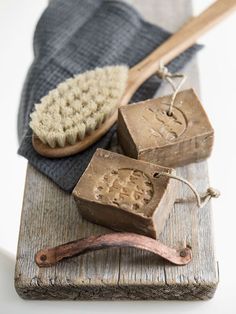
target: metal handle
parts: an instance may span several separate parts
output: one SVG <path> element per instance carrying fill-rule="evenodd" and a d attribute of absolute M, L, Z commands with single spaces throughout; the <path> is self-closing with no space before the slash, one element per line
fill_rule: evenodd
<path fill-rule="evenodd" d="M 80 255 L 89 252 L 109 248 L 121 248 L 128 247 L 141 249 L 155 254 L 169 261 L 174 264 L 179 265 L 186 265 L 191 261 L 192 257 L 192 252 L 190 247 L 186 247 L 181 249 L 170 248 L 159 241 L 145 236 L 132 233 L 112 233 L 96 236 L 92 236 L 74 241 L 51 248 L 43 249 L 37 252 L 35 256 L 35 260 L 36 264 L 40 267 L 49 267 L 54 265 L 58 262 L 64 259 Z"/>

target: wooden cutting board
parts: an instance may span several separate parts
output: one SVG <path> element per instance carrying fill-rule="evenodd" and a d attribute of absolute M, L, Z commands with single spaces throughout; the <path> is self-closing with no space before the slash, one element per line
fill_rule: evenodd
<path fill-rule="evenodd" d="M 185 241 L 193 248 L 193 260 L 188 266 L 174 266 L 151 254 L 137 249 L 111 249 L 90 253 L 64 261 L 51 268 L 39 269 L 34 262 L 34 255 L 40 248 L 55 246 L 61 243 L 71 241 L 85 236 L 102 234 L 113 231 L 85 221 L 79 214 L 72 196 L 65 193 L 43 175 L 28 164 L 16 263 L 15 278 L 15 286 L 18 293 L 24 299 L 56 299 L 89 300 L 131 299 L 136 300 L 157 299 L 200 300 L 212 298 L 218 283 L 218 266 L 215 259 L 212 230 L 212 216 L 210 203 L 202 209 L 197 209 L 191 192 L 184 186 L 180 184 L 179 201 L 174 207 L 161 238 L 164 243 L 171 246 L 180 246 Z M 148 20 L 162 26 L 174 32 L 191 14 L 191 0 L 145 0 L 131 0 L 127 1 L 137 7 Z M 177 169 L 178 174 L 192 182 L 197 187 L 198 191 L 203 193 L 208 186 L 207 162 L 203 161 Z M 193 87 L 198 91 L 198 79 L 196 62 L 192 61 L 184 71 L 188 73 L 188 82 L 184 88 Z M 165 86 L 159 90 L 159 95 L 170 93 Z"/>

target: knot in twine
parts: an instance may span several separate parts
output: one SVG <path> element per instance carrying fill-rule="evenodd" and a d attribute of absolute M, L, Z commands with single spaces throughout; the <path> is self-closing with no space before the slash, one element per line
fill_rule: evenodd
<path fill-rule="evenodd" d="M 176 96 L 182 86 L 187 78 L 185 74 L 177 73 L 171 73 L 166 66 L 165 67 L 163 63 L 160 63 L 159 69 L 156 73 L 156 74 L 160 79 L 165 80 L 169 83 L 173 90 L 173 94 L 171 97 L 171 99 L 167 113 L 170 117 L 172 114 L 173 108 Z M 175 85 L 173 79 L 176 78 L 181 78 L 179 84 Z"/>
<path fill-rule="evenodd" d="M 220 192 L 218 190 L 211 187 L 208 188 L 204 196 L 202 198 L 199 194 L 196 189 L 190 182 L 183 178 L 166 172 L 159 172 L 154 174 L 154 178 L 158 178 L 162 176 L 168 177 L 174 179 L 175 179 L 185 184 L 191 189 L 195 196 L 196 197 L 197 205 L 199 208 L 203 208 L 209 201 L 212 198 L 217 198 L 220 196 Z"/>
<path fill-rule="evenodd" d="M 172 77 L 173 74 L 168 70 L 168 68 L 161 63 L 160 62 L 160 66 L 156 73 L 160 79 L 164 80 L 165 79 L 168 77 Z"/>
<path fill-rule="evenodd" d="M 220 191 L 214 188 L 210 187 L 207 189 L 207 194 L 212 197 L 217 198 L 220 196 Z"/>

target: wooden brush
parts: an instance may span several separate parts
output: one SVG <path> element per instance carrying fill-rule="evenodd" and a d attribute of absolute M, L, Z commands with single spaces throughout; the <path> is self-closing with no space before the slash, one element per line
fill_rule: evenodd
<path fill-rule="evenodd" d="M 75 154 L 84 150 L 101 138 L 117 120 L 118 106 L 126 105 L 137 90 L 146 80 L 157 72 L 161 63 L 165 65 L 194 44 L 199 37 L 225 17 L 236 8 L 236 0 L 217 0 L 211 6 L 198 16 L 193 18 L 188 22 L 165 42 L 142 61 L 130 69 L 122 65 L 110 66 L 89 71 L 69 79 L 59 85 L 46 96 L 41 99 L 41 103 L 35 106 L 35 110 L 31 115 L 30 127 L 32 128 L 33 132 L 32 140 L 33 146 L 38 153 L 44 156 L 53 158 L 66 156 Z"/>

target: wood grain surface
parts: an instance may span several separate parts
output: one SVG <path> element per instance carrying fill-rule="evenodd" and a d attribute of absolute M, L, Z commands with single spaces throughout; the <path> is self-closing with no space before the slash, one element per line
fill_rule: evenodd
<path fill-rule="evenodd" d="M 24 299 L 60 299 L 83 300 L 102 300 L 125 299 L 139 300 L 154 299 L 200 300 L 212 298 L 218 283 L 218 269 L 214 254 L 214 250 L 212 230 L 212 214 L 210 204 L 201 209 L 197 208 L 191 193 L 188 188 L 179 183 L 179 196 L 160 239 L 164 243 L 173 247 L 183 247 L 183 241 L 190 245 L 193 251 L 193 259 L 187 266 L 174 266 L 150 253 L 138 249 L 118 248 L 93 252 L 64 261 L 50 268 L 38 268 L 34 261 L 34 254 L 42 248 L 55 246 L 62 243 L 75 240 L 79 238 L 113 232 L 113 231 L 86 221 L 79 214 L 73 197 L 65 193 L 43 175 L 29 165 L 27 170 L 16 265 L 15 280 L 15 286 L 18 293 Z M 164 0 L 129 0 L 148 20 L 173 31 L 180 27 L 191 14 L 191 2 L 187 0 L 170 1 Z M 177 173 L 193 183 L 201 194 L 208 186 L 207 162 L 200 162 L 177 169 Z M 183 88 L 193 87 L 198 91 L 198 77 L 196 64 L 193 60 L 184 70 L 188 75 L 188 81 Z M 171 91 L 166 85 L 158 91 L 158 95 L 164 95 Z M 116 145 L 115 138 L 112 146 Z"/>

